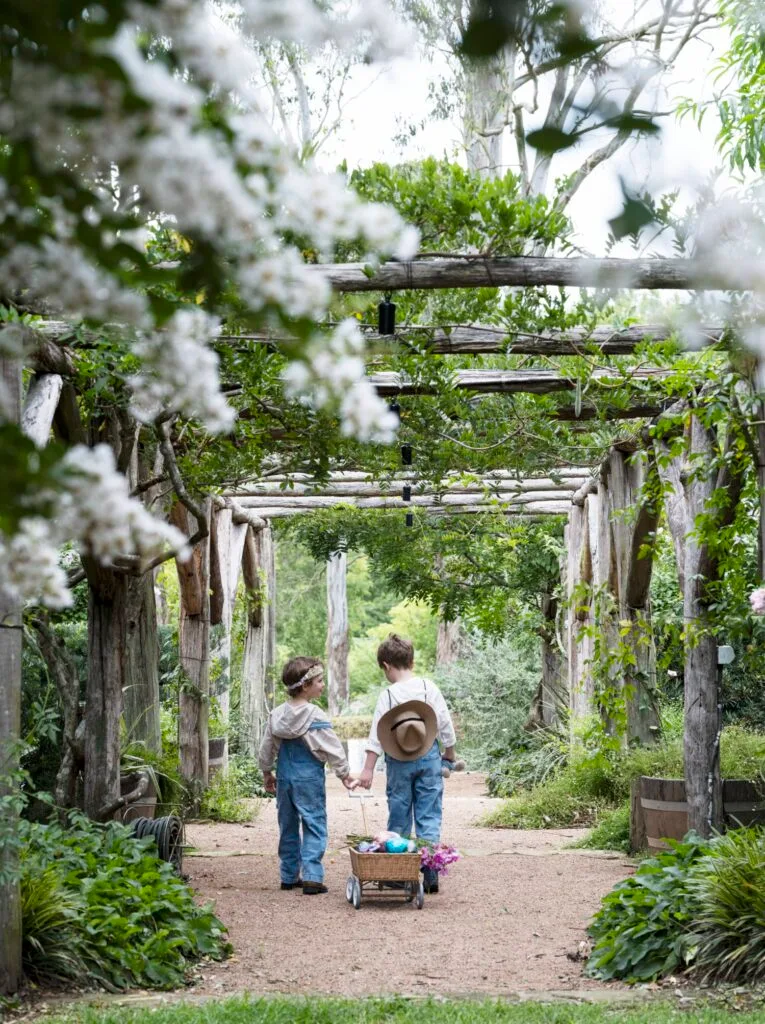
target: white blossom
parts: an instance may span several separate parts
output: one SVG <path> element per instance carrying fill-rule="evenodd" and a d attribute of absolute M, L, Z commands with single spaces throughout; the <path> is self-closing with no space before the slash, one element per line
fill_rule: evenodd
<path fill-rule="evenodd" d="M 135 554 L 146 560 L 170 549 L 185 555 L 186 538 L 176 527 L 152 516 L 138 499 L 130 497 L 127 478 L 117 471 L 113 452 L 109 446 L 102 444 L 91 448 L 79 444 L 69 450 L 63 460 L 67 475 L 67 484 L 61 504 L 62 512 L 58 518 L 65 533 L 77 540 L 86 552 L 105 564 L 117 557 Z"/>
<path fill-rule="evenodd" d="M 134 350 L 142 362 L 141 372 L 130 381 L 133 397 L 131 409 L 141 422 L 152 422 L 161 411 L 170 410 L 201 421 L 211 432 L 220 433 L 232 429 L 236 414 L 220 392 L 217 354 L 207 345 L 219 330 L 219 322 L 198 309 L 177 311 L 163 330 L 145 335 L 136 342 Z"/>
<path fill-rule="evenodd" d="M 15 533 L 8 539 L 0 532 L 0 591 L 4 591 L 13 601 L 23 602 L 35 600 L 53 609 L 61 609 L 71 605 L 73 599 L 67 583 L 67 576 L 59 562 L 55 528 L 51 522 L 41 517 L 27 517 L 22 519 Z"/>
<path fill-rule="evenodd" d="M 398 426 L 398 418 L 380 397 L 365 375 L 365 367 L 361 354 L 364 349 L 364 340 L 354 319 L 347 319 L 338 325 L 327 343 L 325 336 L 317 336 L 306 353 L 304 362 L 291 362 L 282 376 L 288 396 L 300 398 L 308 404 L 319 407 L 330 405 L 337 406 L 341 420 L 341 430 L 347 436 L 354 436 L 363 441 L 389 442 L 393 440 Z"/>

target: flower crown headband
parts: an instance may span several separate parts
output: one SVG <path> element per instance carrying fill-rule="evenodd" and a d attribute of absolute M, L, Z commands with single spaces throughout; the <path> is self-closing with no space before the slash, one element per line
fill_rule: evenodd
<path fill-rule="evenodd" d="M 317 664 L 308 669 L 296 682 L 287 687 L 288 692 L 291 692 L 300 688 L 307 682 L 316 676 L 323 673 L 323 667 L 321 664 Z"/>

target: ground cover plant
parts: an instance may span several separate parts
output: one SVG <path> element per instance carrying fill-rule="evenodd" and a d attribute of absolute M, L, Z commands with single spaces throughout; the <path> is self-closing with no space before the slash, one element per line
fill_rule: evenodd
<path fill-rule="evenodd" d="M 627 751 L 600 749 L 590 752 L 583 748 L 573 752 L 567 762 L 539 785 L 524 789 L 508 772 L 494 787 L 494 792 L 508 798 L 484 819 L 485 826 L 500 828 L 527 828 L 566 827 L 574 825 L 597 825 L 613 812 L 620 811 L 620 816 L 608 818 L 608 827 L 590 839 L 590 846 L 600 837 L 610 845 L 598 848 L 622 849 L 628 837 L 628 805 L 631 781 L 643 775 L 673 778 L 683 778 L 682 737 L 671 737 L 654 746 L 633 748 Z M 721 738 L 721 768 L 724 777 L 755 780 L 760 779 L 765 756 L 765 735 L 748 731 L 737 724 L 724 729 Z"/>
<path fill-rule="evenodd" d="M 739 829 L 705 842 L 691 833 L 681 843 L 671 842 L 669 849 L 641 863 L 635 875 L 617 884 L 605 898 L 589 929 L 594 945 L 586 972 L 601 980 L 649 981 L 684 969 L 700 979 L 759 983 L 765 975 L 765 903 L 761 882 L 765 868 L 765 833 L 759 829 Z"/>
<path fill-rule="evenodd" d="M 180 1005 L 151 1008 L 152 1024 L 260 1024 L 500 1024 L 604 1024 L 617 1021 L 621 1024 L 676 1024 L 692 1019 L 695 1024 L 762 1024 L 765 1020 L 765 1010 L 737 1012 L 703 1003 L 694 1007 L 692 1016 L 672 1003 L 653 1001 L 646 1005 L 578 1005 L 549 1003 L 459 1000 L 369 999 L 362 1000 L 269 998 L 255 999 L 241 997 L 222 1001 L 209 1001 L 201 1005 Z M 51 1018 L 50 1024 L 141 1024 L 148 1013 L 145 1007 L 100 1009 L 85 1009 L 81 1005 L 68 1014 Z"/>
<path fill-rule="evenodd" d="M 205 957 L 222 960 L 230 950 L 224 927 L 208 907 L 198 907 L 191 889 L 153 852 L 153 839 L 134 840 L 128 827 L 113 823 L 100 826 L 77 814 L 66 826 L 24 822 L 21 867 L 23 954 L 26 974 L 40 982 L 67 981 L 82 986 L 98 986 L 114 991 L 133 986 L 164 989 L 183 985 L 191 964 Z"/>

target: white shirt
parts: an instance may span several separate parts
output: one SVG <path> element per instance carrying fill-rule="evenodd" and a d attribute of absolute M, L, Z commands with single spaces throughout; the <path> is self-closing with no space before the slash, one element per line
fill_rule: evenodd
<path fill-rule="evenodd" d="M 393 683 L 382 691 L 377 702 L 365 750 L 375 752 L 379 757 L 383 752 L 377 733 L 379 722 L 382 716 L 392 708 L 411 700 L 423 701 L 432 707 L 436 714 L 438 730 L 437 736 L 444 748 L 456 745 L 456 738 L 451 716 L 441 691 L 432 681 L 418 676 L 413 676 L 404 680 Z"/>

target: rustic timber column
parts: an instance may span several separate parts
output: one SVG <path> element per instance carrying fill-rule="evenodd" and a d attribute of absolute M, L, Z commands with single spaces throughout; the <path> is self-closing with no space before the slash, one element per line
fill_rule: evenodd
<path fill-rule="evenodd" d="M 571 736 L 575 737 L 578 725 L 593 712 L 594 687 L 592 673 L 587 670 L 594 652 L 589 628 L 592 624 L 592 600 L 593 562 L 597 555 L 597 533 L 595 529 L 599 502 L 598 495 L 585 488 L 574 496 L 565 533 L 565 542 L 567 554 L 566 571 L 566 636 L 570 722 Z"/>
<path fill-rule="evenodd" d="M 627 719 L 625 742 L 653 743 L 659 738 L 660 724 L 656 694 L 656 668 L 655 647 L 651 625 L 649 595 L 653 559 L 650 543 L 658 525 L 659 509 L 648 504 L 643 494 L 647 465 L 646 454 L 633 451 L 632 446 L 617 447 L 612 450 L 604 467 L 603 481 L 607 494 L 607 522 L 603 524 L 606 536 L 600 548 L 603 561 L 608 550 L 608 587 L 611 598 L 609 607 L 610 631 L 615 647 L 621 654 L 616 660 L 618 676 L 614 683 L 623 688 Z"/>
<path fill-rule="evenodd" d="M 11 595 L 0 589 L 0 797 L 7 795 L 15 788 L 14 773 L 18 766 L 20 731 L 22 631 L 21 624 L 21 606 Z M 9 880 L 0 883 L 0 994 L 12 994 L 18 990 L 21 980 L 21 913 L 19 885 L 14 876 L 18 864 L 14 843 L 0 843 L 0 873 Z M 6 390 L 8 422 L 18 422 L 21 414 L 21 364 L 14 359 L 0 359 L 0 383 Z M 17 817 L 11 807 L 5 807 L 0 825 L 4 833 L 12 833 L 17 825 Z"/>
<path fill-rule="evenodd" d="M 328 706 L 330 715 L 337 714 L 347 707 L 349 700 L 348 656 L 349 648 L 349 630 L 347 600 L 347 555 L 345 551 L 336 551 L 328 559 L 326 568 L 327 588 L 327 635 L 326 652 L 328 687 Z"/>
<path fill-rule="evenodd" d="M 275 664 L 275 555 L 272 531 L 270 526 L 258 531 L 251 528 L 247 530 L 242 562 L 242 567 L 247 596 L 247 629 L 242 672 L 240 714 L 240 746 L 243 752 L 257 756 L 266 719 L 273 702 Z"/>
<path fill-rule="evenodd" d="M 543 621 L 541 632 L 542 673 L 539 694 L 539 717 L 541 726 L 548 728 L 560 724 L 561 712 L 567 705 L 568 700 L 567 687 L 567 667 L 565 663 L 565 657 L 558 644 L 557 627 L 558 601 L 552 594 L 543 594 L 541 602 Z"/>
<path fill-rule="evenodd" d="M 156 597 L 153 571 L 128 578 L 128 609 L 126 645 L 125 685 L 123 697 L 123 712 L 128 740 L 144 743 L 148 749 L 159 753 L 162 747 L 160 717 L 159 670 L 159 641 L 157 627 Z"/>
<path fill-rule="evenodd" d="M 198 809 L 202 793 L 208 783 L 208 723 L 209 701 L 210 634 L 209 564 L 210 543 L 209 535 L 195 546 L 191 558 L 184 562 L 176 561 L 181 599 L 179 637 L 180 661 L 184 676 L 184 682 L 179 695 L 179 739 L 181 774 L 189 790 L 192 809 Z M 195 524 L 185 507 L 178 503 L 171 510 L 171 521 L 189 536 L 193 533 Z M 211 501 L 207 498 L 203 507 L 208 520 L 211 513 Z"/>
<path fill-rule="evenodd" d="M 223 721 L 228 723 L 230 709 L 231 663 L 232 650 L 231 635 L 236 594 L 248 526 L 243 523 L 235 523 L 231 508 L 224 507 L 214 510 L 211 527 L 211 547 L 210 596 L 212 634 L 211 645 L 211 661 L 217 670 L 217 677 L 210 690 L 218 700 Z M 224 749 L 224 767 L 227 762 L 228 748 L 227 742 Z"/>

